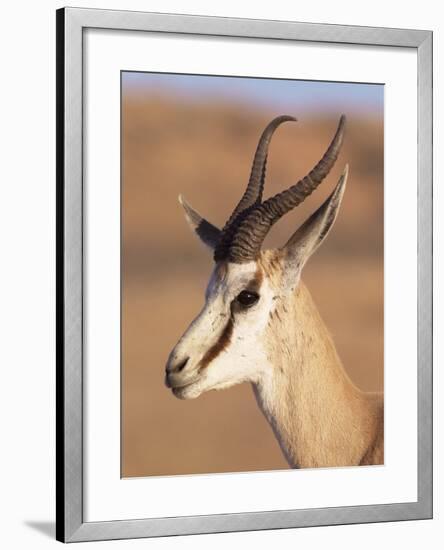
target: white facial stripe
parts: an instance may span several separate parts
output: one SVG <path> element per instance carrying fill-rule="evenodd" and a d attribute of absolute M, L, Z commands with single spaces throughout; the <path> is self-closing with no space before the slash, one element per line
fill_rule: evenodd
<path fill-rule="evenodd" d="M 257 270 L 256 262 L 251 262 L 247 264 L 237 264 L 217 266 L 213 272 L 206 293 L 206 303 L 200 314 L 192 323 L 179 343 L 184 345 L 191 346 L 201 357 L 199 361 L 199 368 L 207 368 L 214 358 L 229 346 L 235 323 L 231 316 L 231 301 L 254 280 Z"/>

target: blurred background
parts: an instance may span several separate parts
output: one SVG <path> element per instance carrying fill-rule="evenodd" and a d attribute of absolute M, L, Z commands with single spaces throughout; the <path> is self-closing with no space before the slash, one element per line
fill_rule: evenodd
<path fill-rule="evenodd" d="M 337 222 L 329 236 L 305 268 L 303 277 L 335 342 L 346 369 L 353 381 L 364 390 L 383 390 L 383 109 L 383 85 L 123 72 L 122 77 L 122 477 L 283 469 L 288 467 L 269 426 L 257 407 L 250 385 L 245 384 L 219 392 L 210 392 L 192 401 L 178 401 L 164 385 L 164 368 L 169 352 L 203 305 L 205 288 L 213 265 L 212 255 L 189 229 L 176 196 L 181 192 L 197 210 L 215 224 L 222 226 L 245 189 L 258 139 L 265 125 L 275 116 L 286 113 L 297 117 L 299 122 L 280 126 L 271 141 L 264 197 L 275 194 L 302 178 L 320 159 L 333 136 L 341 113 L 347 114 L 348 124 L 342 152 L 330 176 L 310 198 L 274 226 L 263 246 L 281 246 L 304 219 L 321 204 L 336 183 L 346 162 L 350 165 L 348 186 Z"/>

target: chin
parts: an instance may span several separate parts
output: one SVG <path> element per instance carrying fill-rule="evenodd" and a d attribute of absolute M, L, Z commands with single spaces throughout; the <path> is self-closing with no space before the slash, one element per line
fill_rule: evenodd
<path fill-rule="evenodd" d="M 192 384 L 189 386 L 181 387 L 172 389 L 172 392 L 176 398 L 183 400 L 189 400 L 194 399 L 200 396 L 203 391 L 197 387 L 196 388 L 196 384 Z"/>

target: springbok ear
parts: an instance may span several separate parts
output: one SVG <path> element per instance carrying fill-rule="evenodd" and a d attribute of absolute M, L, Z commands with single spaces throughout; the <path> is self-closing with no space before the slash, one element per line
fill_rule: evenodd
<path fill-rule="evenodd" d="M 186 218 L 190 226 L 196 233 L 203 243 L 210 248 L 214 249 L 218 243 L 221 232 L 221 230 L 206 220 L 186 202 L 185 198 L 181 195 L 179 195 L 179 201 L 185 211 Z"/>
<path fill-rule="evenodd" d="M 282 249 L 284 253 L 286 262 L 290 264 L 291 269 L 295 268 L 300 272 L 305 263 L 316 250 L 326 237 L 336 219 L 345 189 L 348 173 L 348 166 L 347 164 L 333 192 L 315 213 L 295 232 Z"/>

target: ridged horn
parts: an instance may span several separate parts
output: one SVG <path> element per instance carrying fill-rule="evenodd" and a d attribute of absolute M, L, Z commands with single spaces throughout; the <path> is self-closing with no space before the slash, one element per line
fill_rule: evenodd
<path fill-rule="evenodd" d="M 288 189 L 270 198 L 248 211 L 245 216 L 241 215 L 239 221 L 231 231 L 231 243 L 225 243 L 222 249 L 222 238 L 215 251 L 215 261 L 223 259 L 237 263 L 244 263 L 256 259 L 258 255 L 263 242 L 272 225 L 278 221 L 281 217 L 300 204 L 313 192 L 329 173 L 339 154 L 343 140 L 346 116 L 342 115 L 340 119 L 336 133 L 327 150 L 316 166 L 302 179 Z"/>
<path fill-rule="evenodd" d="M 262 197 L 264 186 L 268 150 L 271 139 L 276 129 L 283 123 L 289 121 L 296 121 L 296 118 L 288 115 L 283 115 L 275 118 L 266 126 L 260 138 L 257 146 L 247 187 L 241 199 L 223 228 L 223 232 L 227 230 L 230 225 L 234 222 L 238 215 L 247 209 L 262 202 Z"/>
<path fill-rule="evenodd" d="M 297 119 L 289 115 L 282 115 L 273 119 L 265 128 L 259 140 L 253 162 L 249 181 L 246 189 L 242 197 L 222 229 L 220 239 L 214 253 L 214 257 L 215 261 L 222 259 L 227 255 L 234 233 L 239 225 L 240 221 L 257 206 L 261 204 L 265 180 L 266 166 L 270 141 L 276 129 L 283 123 L 289 121 L 297 121 Z"/>

